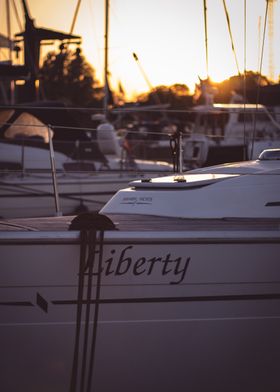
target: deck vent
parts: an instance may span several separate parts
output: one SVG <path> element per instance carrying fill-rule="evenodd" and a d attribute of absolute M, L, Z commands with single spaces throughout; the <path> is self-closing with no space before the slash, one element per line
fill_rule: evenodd
<path fill-rule="evenodd" d="M 151 178 L 144 178 L 146 179 L 141 179 L 141 182 L 146 183 L 150 183 L 152 181 Z"/>
<path fill-rule="evenodd" d="M 175 177 L 174 180 L 174 182 L 182 183 L 183 181 L 183 183 L 187 182 L 184 176 L 178 176 L 180 177 Z"/>

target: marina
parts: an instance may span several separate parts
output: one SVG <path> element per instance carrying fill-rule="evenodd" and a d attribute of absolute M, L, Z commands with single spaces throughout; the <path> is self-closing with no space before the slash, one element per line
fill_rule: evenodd
<path fill-rule="evenodd" d="M 161 2 L 120 2 L 112 0 L 44 2 L 16 0 L 4 2 L 0 30 L 0 391 L 15 392 L 276 392 L 280 390 L 279 365 L 280 343 L 280 103 L 279 63 L 274 42 L 279 42 L 278 0 L 216 0 Z M 132 61 L 140 75 L 130 68 Z"/>

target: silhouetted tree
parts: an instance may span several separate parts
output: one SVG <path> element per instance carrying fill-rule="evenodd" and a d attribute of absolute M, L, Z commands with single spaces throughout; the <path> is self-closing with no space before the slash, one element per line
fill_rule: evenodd
<path fill-rule="evenodd" d="M 41 69 L 41 85 L 45 98 L 52 100 L 60 100 L 68 104 L 82 106 L 87 106 L 92 105 L 99 106 L 103 97 L 103 89 L 99 87 L 94 75 L 94 70 L 85 59 L 78 47 L 75 52 L 65 49 L 63 44 L 59 53 L 52 52 L 48 53 Z"/>
<path fill-rule="evenodd" d="M 167 86 L 162 85 L 156 87 L 152 90 L 146 93 L 142 94 L 138 96 L 138 101 L 146 105 L 163 104 L 168 104 L 170 109 L 181 109 L 190 106 L 191 102 L 190 89 L 184 84 L 173 84 L 175 85 Z"/>
<path fill-rule="evenodd" d="M 149 113 L 149 117 L 155 120 L 168 116 L 169 119 L 176 119 L 179 121 L 185 119 L 188 117 L 187 113 L 183 111 L 192 106 L 192 97 L 189 88 L 184 84 L 180 84 L 179 83 L 169 86 L 165 86 L 163 85 L 155 87 L 154 89 L 146 93 L 144 93 L 138 96 L 137 99 L 140 104 L 144 106 L 149 105 L 159 105 L 159 108 L 163 106 L 160 105 L 166 105 L 166 109 L 159 109 L 157 112 Z"/>
<path fill-rule="evenodd" d="M 256 98 L 256 92 L 259 87 L 263 87 L 272 84 L 267 77 L 256 72 L 250 71 L 246 71 L 246 78 L 244 78 L 244 74 L 240 75 L 233 76 L 226 80 L 222 82 L 217 84 L 218 93 L 215 96 L 215 102 L 230 102 L 233 92 L 236 92 L 241 95 L 244 95 L 244 81 L 245 83 L 246 97 L 250 102 L 254 102 Z"/>

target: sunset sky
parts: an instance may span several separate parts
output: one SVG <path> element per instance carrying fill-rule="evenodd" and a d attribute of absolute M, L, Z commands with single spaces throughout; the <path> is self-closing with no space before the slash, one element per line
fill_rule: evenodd
<path fill-rule="evenodd" d="M 120 81 L 128 97 L 150 89 L 132 55 L 133 51 L 137 54 L 140 64 L 152 86 L 180 83 L 187 84 L 192 90 L 199 77 L 206 78 L 206 72 L 203 0 L 110 0 L 109 65 L 112 86 L 116 89 Z M 214 81 L 221 81 L 238 72 L 231 46 L 222 0 L 208 0 L 208 30 L 209 74 Z M 82 48 L 85 56 L 95 69 L 97 78 L 103 83 L 104 43 L 104 0 L 82 0 L 74 32 L 82 36 Z M 35 19 L 36 27 L 45 27 L 69 32 L 78 0 L 27 0 L 31 15 Z M 260 47 L 262 43 L 266 4 L 266 0 L 247 0 L 246 47 L 246 69 L 255 71 L 259 70 Z M 244 71 L 244 6 L 245 0 L 226 0 L 240 71 Z M 275 0 L 274 5 L 274 28 L 273 41 L 269 40 L 268 27 L 266 31 L 262 73 L 268 75 L 269 71 L 269 42 L 274 45 L 273 55 L 274 77 L 277 81 L 280 73 L 280 0 Z M 0 33 L 7 34 L 5 10 L 6 0 L 0 0 L 1 9 L 0 18 Z M 11 5 L 12 33 L 20 31 Z M 15 0 L 20 16 L 22 16 L 21 0 Z M 57 48 L 57 42 L 55 46 L 47 46 L 48 51 Z M 2 50 L 0 60 L 5 60 Z"/>

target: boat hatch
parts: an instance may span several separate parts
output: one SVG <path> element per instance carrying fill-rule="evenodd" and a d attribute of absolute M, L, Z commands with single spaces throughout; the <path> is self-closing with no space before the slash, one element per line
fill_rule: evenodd
<path fill-rule="evenodd" d="M 139 189 L 143 188 L 161 189 L 165 188 L 174 189 L 185 189 L 201 187 L 209 185 L 224 180 L 232 178 L 239 176 L 239 174 L 212 174 L 209 173 L 205 174 L 193 174 L 177 175 L 165 177 L 161 177 L 147 180 L 138 180 L 130 182 L 128 186 Z"/>
<path fill-rule="evenodd" d="M 267 160 L 280 160 L 280 149 L 268 149 L 263 151 L 262 152 L 258 159 L 262 161 Z"/>

